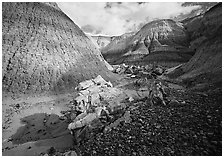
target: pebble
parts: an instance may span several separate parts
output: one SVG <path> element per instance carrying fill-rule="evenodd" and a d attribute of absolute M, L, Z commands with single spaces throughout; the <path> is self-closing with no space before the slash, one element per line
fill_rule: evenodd
<path fill-rule="evenodd" d="M 135 156 L 138 154 L 135 152 L 131 153 Z"/>

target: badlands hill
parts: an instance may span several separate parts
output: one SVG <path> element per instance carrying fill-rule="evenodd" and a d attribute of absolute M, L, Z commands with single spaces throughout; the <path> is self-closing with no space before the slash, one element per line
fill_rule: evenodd
<path fill-rule="evenodd" d="M 153 21 L 143 26 L 137 33 L 126 38 L 118 41 L 114 40 L 109 44 L 105 47 L 101 49 L 103 55 L 109 63 L 116 64 L 123 63 L 135 63 L 142 64 L 151 62 L 155 62 L 159 64 L 169 66 L 173 66 L 189 60 L 194 53 L 194 51 L 188 48 L 189 43 L 189 39 L 185 29 L 181 23 L 168 19 L 159 20 Z"/>
<path fill-rule="evenodd" d="M 99 74 L 106 79 L 110 79 L 114 77 L 108 69 L 109 64 L 104 60 L 100 52 L 78 26 L 65 14 L 59 8 L 56 3 L 8 3 L 4 2 L 2 6 L 2 76 L 3 92 L 24 93 L 33 93 L 46 91 L 71 90 L 81 81 L 95 77 Z"/>
<path fill-rule="evenodd" d="M 94 43 L 97 43 L 99 48 L 102 49 L 112 42 L 112 40 L 114 44 L 115 44 L 119 43 L 117 42 L 123 40 L 130 36 L 134 35 L 134 32 L 128 32 L 130 33 L 126 33 L 119 36 L 111 36 L 97 35 L 93 35 L 91 36 L 94 41 Z"/>

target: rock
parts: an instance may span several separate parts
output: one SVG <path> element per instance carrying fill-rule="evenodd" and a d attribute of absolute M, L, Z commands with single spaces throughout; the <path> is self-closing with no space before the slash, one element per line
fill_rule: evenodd
<path fill-rule="evenodd" d="M 15 106 L 18 110 L 20 108 L 20 104 L 16 104 Z"/>
<path fill-rule="evenodd" d="M 106 85 L 109 87 L 113 87 L 112 83 L 109 81 L 109 83 L 108 81 Z"/>
<path fill-rule="evenodd" d="M 125 71 L 125 73 L 129 74 L 133 74 L 133 69 L 130 67 L 126 69 L 128 70 Z"/>
<path fill-rule="evenodd" d="M 75 122 L 84 118 L 87 114 L 88 113 L 84 112 L 80 114 L 74 119 L 74 123 Z"/>
<path fill-rule="evenodd" d="M 128 101 L 129 99 L 129 103 L 130 102 L 134 101 L 133 97 L 129 97 Z"/>
<path fill-rule="evenodd" d="M 144 67 L 146 71 L 150 71 L 151 69 L 152 68 L 148 65 L 147 65 Z"/>
<path fill-rule="evenodd" d="M 146 77 L 144 78 L 152 79 L 153 78 L 151 74 L 151 73 L 143 71 L 140 71 L 139 74 L 141 77 Z"/>
<path fill-rule="evenodd" d="M 159 67 L 158 67 L 154 69 L 153 72 L 154 73 L 157 75 L 162 75 L 163 71 L 163 69 Z"/>
<path fill-rule="evenodd" d="M 108 83 L 101 77 L 103 76 L 98 75 L 95 79 L 91 80 L 97 85 L 104 85 Z"/>
<path fill-rule="evenodd" d="M 78 96 L 75 100 L 77 101 L 77 105 L 74 106 L 76 106 L 76 110 L 83 112 L 86 111 L 88 100 L 88 96 L 86 95 L 82 95 Z"/>
<path fill-rule="evenodd" d="M 186 101 L 182 101 L 181 104 L 186 104 Z"/>
<path fill-rule="evenodd" d="M 95 119 L 98 118 L 97 114 L 95 113 L 90 113 L 88 114 L 84 117 L 84 118 L 77 121 L 73 122 L 68 125 L 68 129 L 71 130 L 75 129 L 80 128 L 89 124 Z"/>
<path fill-rule="evenodd" d="M 114 71 L 117 73 L 121 73 L 119 72 L 123 69 L 119 67 Z"/>
<path fill-rule="evenodd" d="M 63 154 L 65 156 L 78 156 L 76 152 L 74 151 L 69 151 Z"/>
<path fill-rule="evenodd" d="M 177 100 L 173 99 L 169 102 L 168 106 L 175 106 L 180 104 Z"/>
<path fill-rule="evenodd" d="M 136 78 L 136 75 L 132 75 L 129 77 L 133 78 Z"/>
<path fill-rule="evenodd" d="M 93 85 L 94 85 L 94 82 L 91 80 L 85 80 L 87 81 L 80 82 L 78 86 L 75 88 L 78 90 L 84 90 Z"/>

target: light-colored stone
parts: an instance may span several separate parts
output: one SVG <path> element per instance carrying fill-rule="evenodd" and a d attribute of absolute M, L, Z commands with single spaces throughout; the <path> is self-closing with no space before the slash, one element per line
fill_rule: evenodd
<path fill-rule="evenodd" d="M 84 118 L 87 114 L 86 112 L 80 114 L 74 119 L 74 123 L 75 122 Z"/>
<path fill-rule="evenodd" d="M 93 106 L 97 106 L 100 102 L 100 97 L 99 93 L 95 93 L 91 94 L 91 105 Z"/>
<path fill-rule="evenodd" d="M 87 81 L 80 82 L 78 86 L 75 88 L 78 90 L 84 90 L 93 85 L 94 85 L 94 82 L 91 80 L 85 80 Z"/>
<path fill-rule="evenodd" d="M 101 77 L 103 76 L 98 75 L 95 79 L 91 80 L 97 85 L 104 85 L 108 83 Z"/>
<path fill-rule="evenodd" d="M 78 156 L 76 152 L 74 151 L 69 151 L 67 152 L 66 152 L 62 155 L 67 156 Z"/>
<path fill-rule="evenodd" d="M 129 97 L 129 102 L 130 102 L 134 101 L 133 97 Z"/>
<path fill-rule="evenodd" d="M 129 77 L 134 78 L 136 77 L 136 75 L 132 75 Z"/>
<path fill-rule="evenodd" d="M 85 117 L 77 121 L 70 123 L 68 127 L 69 130 L 80 128 L 91 123 L 94 119 L 98 118 L 97 114 L 95 113 L 88 113 Z"/>
<path fill-rule="evenodd" d="M 76 100 L 78 105 L 77 105 L 76 109 L 77 107 L 77 110 L 84 112 L 86 110 L 88 102 L 88 95 L 80 95 L 74 100 Z"/>
<path fill-rule="evenodd" d="M 156 70 L 152 71 L 158 75 L 162 75 L 163 71 L 163 69 L 159 67 L 158 67 L 154 69 Z"/>

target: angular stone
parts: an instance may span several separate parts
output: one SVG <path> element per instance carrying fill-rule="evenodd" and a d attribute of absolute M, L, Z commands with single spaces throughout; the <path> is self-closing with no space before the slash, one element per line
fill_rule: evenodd
<path fill-rule="evenodd" d="M 101 77 L 103 76 L 98 75 L 95 79 L 91 80 L 97 85 L 104 85 L 108 83 Z"/>
<path fill-rule="evenodd" d="M 158 67 L 154 69 L 153 72 L 157 75 L 162 75 L 163 71 L 163 69 Z"/>
<path fill-rule="evenodd" d="M 98 118 L 97 114 L 95 113 L 90 113 L 88 114 L 83 118 L 75 122 L 69 124 L 68 129 L 70 130 L 80 128 L 91 123 L 94 119 Z"/>
<path fill-rule="evenodd" d="M 76 106 L 77 110 L 84 112 L 86 110 L 87 106 L 88 99 L 88 95 L 82 95 L 78 96 L 75 100 L 77 101 L 77 108 Z"/>
<path fill-rule="evenodd" d="M 94 82 L 91 80 L 85 80 L 87 81 L 80 82 L 76 89 L 79 90 L 84 90 L 93 85 L 94 85 Z"/>

